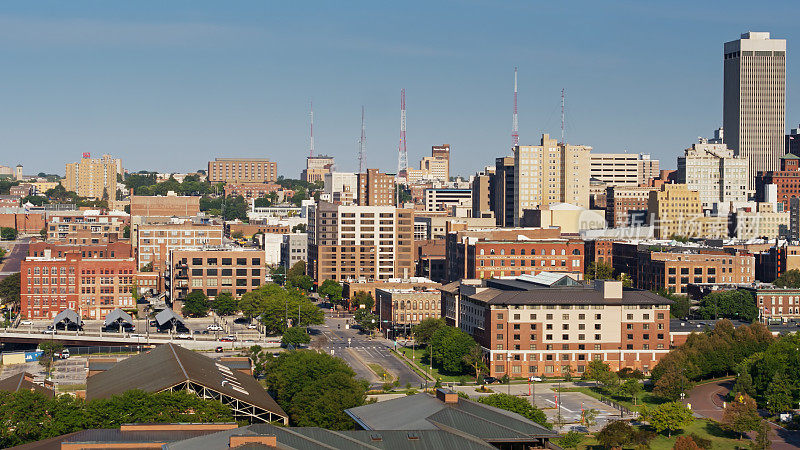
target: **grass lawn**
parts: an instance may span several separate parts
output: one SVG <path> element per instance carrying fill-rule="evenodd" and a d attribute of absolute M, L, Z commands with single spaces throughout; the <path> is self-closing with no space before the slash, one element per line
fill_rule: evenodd
<path fill-rule="evenodd" d="M 57 391 L 60 393 L 72 392 L 80 390 L 84 390 L 86 389 L 86 385 L 87 384 L 84 383 L 80 384 L 61 384 L 57 385 Z"/>
<path fill-rule="evenodd" d="M 425 374 L 429 373 L 428 356 L 425 352 L 425 349 L 420 350 L 418 347 L 413 353 L 414 357 L 413 361 L 417 371 Z M 459 382 L 463 377 L 468 381 L 474 381 L 474 377 L 468 374 L 462 375 L 451 375 L 441 374 L 435 366 L 430 373 L 434 378 L 444 382 Z M 398 346 L 396 350 L 406 356 L 408 360 L 412 360 L 412 349 L 400 346 Z"/>
<path fill-rule="evenodd" d="M 374 363 L 367 363 L 368 367 L 380 378 L 382 382 L 386 383 L 387 382 L 392 382 L 394 379 L 394 377 L 386 371 L 383 367 L 378 364 Z"/>
<path fill-rule="evenodd" d="M 655 450 L 670 450 L 679 436 L 685 434 L 695 434 L 702 438 L 711 440 L 713 449 L 726 449 L 749 448 L 750 440 L 737 440 L 735 436 L 720 427 L 716 422 L 703 419 L 696 419 L 691 425 L 679 433 L 675 433 L 669 438 L 665 435 L 657 435 L 650 443 L 650 449 Z M 581 443 L 577 449 L 590 449 L 601 448 L 593 438 L 590 438 Z M 633 446 L 624 448 L 633 448 Z"/>
<path fill-rule="evenodd" d="M 622 405 L 632 411 L 638 411 L 642 405 L 655 406 L 665 402 L 664 400 L 654 396 L 650 392 L 644 391 L 640 392 L 637 396 L 636 405 L 634 405 L 629 396 L 619 396 L 609 395 L 603 392 L 602 388 L 592 386 L 590 387 L 584 387 L 562 388 L 562 392 L 580 392 L 595 398 L 599 399 L 603 397 L 611 398 L 615 402 Z"/>

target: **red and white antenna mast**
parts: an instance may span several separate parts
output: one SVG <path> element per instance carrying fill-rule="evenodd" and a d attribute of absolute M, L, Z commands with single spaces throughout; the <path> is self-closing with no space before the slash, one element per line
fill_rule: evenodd
<path fill-rule="evenodd" d="M 361 125 L 361 135 L 359 141 L 359 152 L 358 156 L 359 168 L 359 173 L 366 173 L 366 145 L 365 122 L 365 109 L 362 104 Z"/>
<path fill-rule="evenodd" d="M 401 126 L 399 150 L 398 169 L 398 177 L 403 177 L 407 176 L 408 163 L 407 154 L 406 129 L 406 114 L 405 93 L 405 89 L 401 89 Z"/>
<path fill-rule="evenodd" d="M 517 86 L 517 66 L 514 69 L 514 92 L 512 124 L 512 147 L 515 147 L 519 145 L 518 124 L 518 118 L 517 97 L 518 93 Z"/>
<path fill-rule="evenodd" d="M 314 120 L 313 105 L 313 101 L 311 102 L 310 111 L 310 146 L 309 153 L 310 157 L 314 157 L 314 139 L 313 128 Z"/>

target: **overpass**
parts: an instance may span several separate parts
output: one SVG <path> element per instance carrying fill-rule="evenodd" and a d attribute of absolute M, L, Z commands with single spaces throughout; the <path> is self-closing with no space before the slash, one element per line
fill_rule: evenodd
<path fill-rule="evenodd" d="M 280 346 L 279 342 L 271 341 L 251 341 L 221 342 L 211 337 L 194 337 L 190 339 L 178 339 L 173 335 L 164 334 L 132 335 L 125 333 L 89 333 L 77 331 L 59 331 L 55 334 L 49 334 L 34 330 L 26 331 L 10 328 L 0 328 L 0 343 L 19 344 L 37 344 L 48 341 L 58 342 L 66 347 L 115 346 L 160 345 L 171 342 L 192 349 L 213 349 L 218 346 L 228 347 L 232 349 L 252 346 L 257 344 L 265 348 Z"/>

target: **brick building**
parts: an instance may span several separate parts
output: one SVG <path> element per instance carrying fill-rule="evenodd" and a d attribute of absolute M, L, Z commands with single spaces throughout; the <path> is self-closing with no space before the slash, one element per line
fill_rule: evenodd
<path fill-rule="evenodd" d="M 786 288 L 778 287 L 772 284 L 764 283 L 760 283 L 742 288 L 753 295 L 755 302 L 759 309 L 759 320 L 763 323 L 767 323 L 776 321 L 785 322 L 790 320 L 797 321 L 800 319 L 800 289 L 796 288 Z"/>
<path fill-rule="evenodd" d="M 238 223 L 233 222 L 225 224 L 229 235 L 230 236 L 241 233 L 242 236 L 246 238 L 250 238 L 256 234 L 286 234 L 291 233 L 291 226 L 287 224 L 282 224 L 278 223 L 272 224 L 246 223 Z"/>
<path fill-rule="evenodd" d="M 87 258 L 126 259 L 132 257 L 132 249 L 129 242 L 115 242 L 104 244 L 94 244 L 76 245 L 47 242 L 38 240 L 34 240 L 29 243 L 28 252 L 28 256 L 37 257 L 51 256 L 57 258 L 62 258 L 68 253 L 79 253 L 82 258 Z"/>
<path fill-rule="evenodd" d="M 377 289 L 376 293 L 375 302 L 380 322 L 380 330 L 388 339 L 393 339 L 400 335 L 409 336 L 413 326 L 420 323 L 424 319 L 441 317 L 441 292 L 437 289 Z"/>
<path fill-rule="evenodd" d="M 227 291 L 238 297 L 261 286 L 265 280 L 264 252 L 260 250 L 220 247 L 218 248 L 184 248 L 171 250 L 169 254 L 169 270 L 166 277 L 166 284 L 172 300 L 181 300 L 192 291 L 201 291 L 211 299 L 215 298 L 219 293 Z"/>
<path fill-rule="evenodd" d="M 134 259 L 83 258 L 79 253 L 66 253 L 63 258 L 43 257 L 28 257 L 21 262 L 21 313 L 26 317 L 37 319 L 49 319 L 54 317 L 61 311 L 68 308 L 76 311 L 82 317 L 88 319 L 100 319 L 116 308 L 131 309 L 136 307 L 131 290 L 136 270 Z"/>
<path fill-rule="evenodd" d="M 777 194 L 777 201 L 783 205 L 783 210 L 788 212 L 790 205 L 790 199 L 800 197 L 800 157 L 793 154 L 785 154 L 780 161 L 780 170 L 776 171 L 758 171 L 755 178 L 756 198 L 759 202 L 769 202 L 765 192 L 765 185 L 772 184 L 776 186 Z"/>
<path fill-rule="evenodd" d="M 130 212 L 131 216 L 163 217 L 171 217 L 173 216 L 184 217 L 194 216 L 200 213 L 199 204 L 200 196 L 178 196 L 173 193 L 163 196 L 143 196 L 131 195 L 130 200 Z"/>
<path fill-rule="evenodd" d="M 442 308 L 446 321 L 472 335 L 483 349 L 488 361 L 489 375 L 497 377 L 526 378 L 532 376 L 563 376 L 569 366 L 573 373 L 582 374 L 590 361 L 597 360 L 608 363 L 614 371 L 625 367 L 649 372 L 668 351 L 670 342 L 669 311 L 671 301 L 648 291 L 624 288 L 618 281 L 596 281 L 593 286 L 542 286 L 519 279 L 513 280 L 486 280 L 478 284 L 470 280 L 448 284 L 442 288 Z"/>
<path fill-rule="evenodd" d="M 18 208 L 9 208 L 7 212 L 0 213 L 0 227 L 15 228 L 19 234 L 38 234 L 46 227 L 46 214 L 43 212 L 17 212 L 22 210 Z"/>
<path fill-rule="evenodd" d="M 463 278 L 490 278 L 528 274 L 536 274 L 543 271 L 584 273 L 584 244 L 582 240 L 570 237 L 563 237 L 558 227 L 533 229 L 527 228 L 453 231 L 448 234 L 446 240 L 447 280 L 454 281 Z"/>
<path fill-rule="evenodd" d="M 225 196 L 241 196 L 247 199 L 254 199 L 264 197 L 271 193 L 280 191 L 284 189 L 280 185 L 273 183 L 226 183 L 224 188 Z M 287 191 L 288 195 L 293 195 L 293 191 Z"/>
<path fill-rule="evenodd" d="M 358 191 L 358 204 L 362 206 L 391 206 L 395 205 L 395 197 L 396 193 L 395 180 L 394 176 L 379 172 L 378 169 L 368 169 L 366 173 L 360 173 L 357 175 Z"/>
<path fill-rule="evenodd" d="M 308 226 L 309 242 L 309 273 L 320 285 L 326 278 L 340 281 L 364 279 L 368 281 L 410 277 L 414 272 L 413 247 L 413 210 L 397 208 L 390 206 L 361 206 L 339 205 L 326 202 L 322 202 L 309 208 Z"/>
<path fill-rule="evenodd" d="M 130 224 L 130 216 L 123 213 L 116 213 L 100 214 L 85 212 L 61 212 L 48 215 L 47 232 L 47 241 L 52 242 L 57 242 L 69 244 L 104 244 L 121 240 L 125 238 L 125 228 Z"/>
<path fill-rule="evenodd" d="M 405 290 L 420 290 L 435 289 L 439 288 L 441 284 L 432 280 L 422 277 L 411 277 L 406 279 L 402 279 L 398 278 L 378 281 L 352 280 L 343 283 L 343 298 L 350 299 L 358 292 L 362 292 L 375 298 L 379 289 L 388 290 L 394 289 Z"/>
<path fill-rule="evenodd" d="M 606 189 L 606 221 L 609 227 L 624 227 L 630 224 L 631 218 L 636 217 L 631 215 L 633 213 L 642 218 L 646 218 L 646 213 L 648 209 L 648 204 L 650 192 L 657 191 L 657 188 L 651 187 L 627 186 L 611 186 Z"/>
<path fill-rule="evenodd" d="M 16 208 L 20 207 L 21 198 L 13 195 L 0 195 L 0 208 Z"/>
<path fill-rule="evenodd" d="M 637 264 L 638 270 L 636 274 L 631 274 L 636 286 L 642 289 L 655 290 L 665 289 L 676 294 L 687 294 L 687 288 L 688 284 L 719 283 L 751 283 L 755 281 L 755 258 L 751 253 L 739 251 L 707 250 L 692 251 L 688 250 L 675 249 L 663 251 L 642 250 L 638 252 Z"/>
<path fill-rule="evenodd" d="M 213 183 L 220 182 L 228 182 L 241 183 L 245 182 L 264 183 L 275 182 L 277 179 L 277 163 L 264 158 L 215 158 L 215 161 L 209 161 L 207 174 L 209 182 Z"/>
<path fill-rule="evenodd" d="M 215 246 L 222 245 L 223 231 L 223 224 L 197 224 L 186 222 L 187 223 L 143 224 L 138 227 L 136 246 L 135 248 L 137 261 L 137 266 L 140 270 L 149 264 L 154 272 L 163 273 L 167 267 L 166 261 L 168 260 L 171 250 L 188 247 Z"/>

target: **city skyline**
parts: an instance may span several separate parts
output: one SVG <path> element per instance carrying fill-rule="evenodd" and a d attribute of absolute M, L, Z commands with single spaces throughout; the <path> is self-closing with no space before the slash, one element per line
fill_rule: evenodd
<path fill-rule="evenodd" d="M 0 52 L 6 60 L 4 125 L 0 130 L 5 149 L 2 164 L 23 164 L 30 170 L 62 174 L 65 163 L 77 160 L 83 151 L 120 157 L 129 170 L 190 171 L 201 169 L 213 157 L 264 157 L 279 162 L 279 174 L 297 179 L 308 151 L 308 107 L 314 100 L 316 153 L 335 156 L 338 170 L 356 171 L 361 105 L 366 107 L 367 165 L 390 173 L 396 170 L 400 115 L 399 89 L 407 90 L 409 163 L 412 167 L 434 145 L 450 143 L 454 152 L 451 173 L 467 176 L 492 163 L 495 156 L 510 155 L 513 67 L 519 66 L 519 123 L 521 145 L 534 145 L 542 132 L 560 136 L 560 89 L 566 89 L 566 133 L 569 144 L 593 146 L 594 152 L 649 153 L 666 168 L 675 168 L 675 158 L 699 136 L 710 136 L 722 123 L 722 45 L 749 30 L 770 32 L 773 37 L 787 40 L 787 130 L 800 120 L 793 107 L 798 96 L 793 90 L 792 50 L 797 37 L 790 20 L 738 2 L 725 11 L 686 2 L 678 13 L 674 7 L 626 5 L 574 7 L 470 4 L 456 11 L 443 5 L 412 4 L 405 9 L 343 8 L 320 4 L 311 9 L 243 3 L 229 9 L 214 4 L 153 6 L 145 12 L 131 6 L 78 2 L 47 9 L 20 4 L 7 5 L 0 17 Z M 528 25 L 532 19 L 537 26 L 528 32 L 508 31 Z M 569 34 L 556 31 L 574 25 Z"/>

